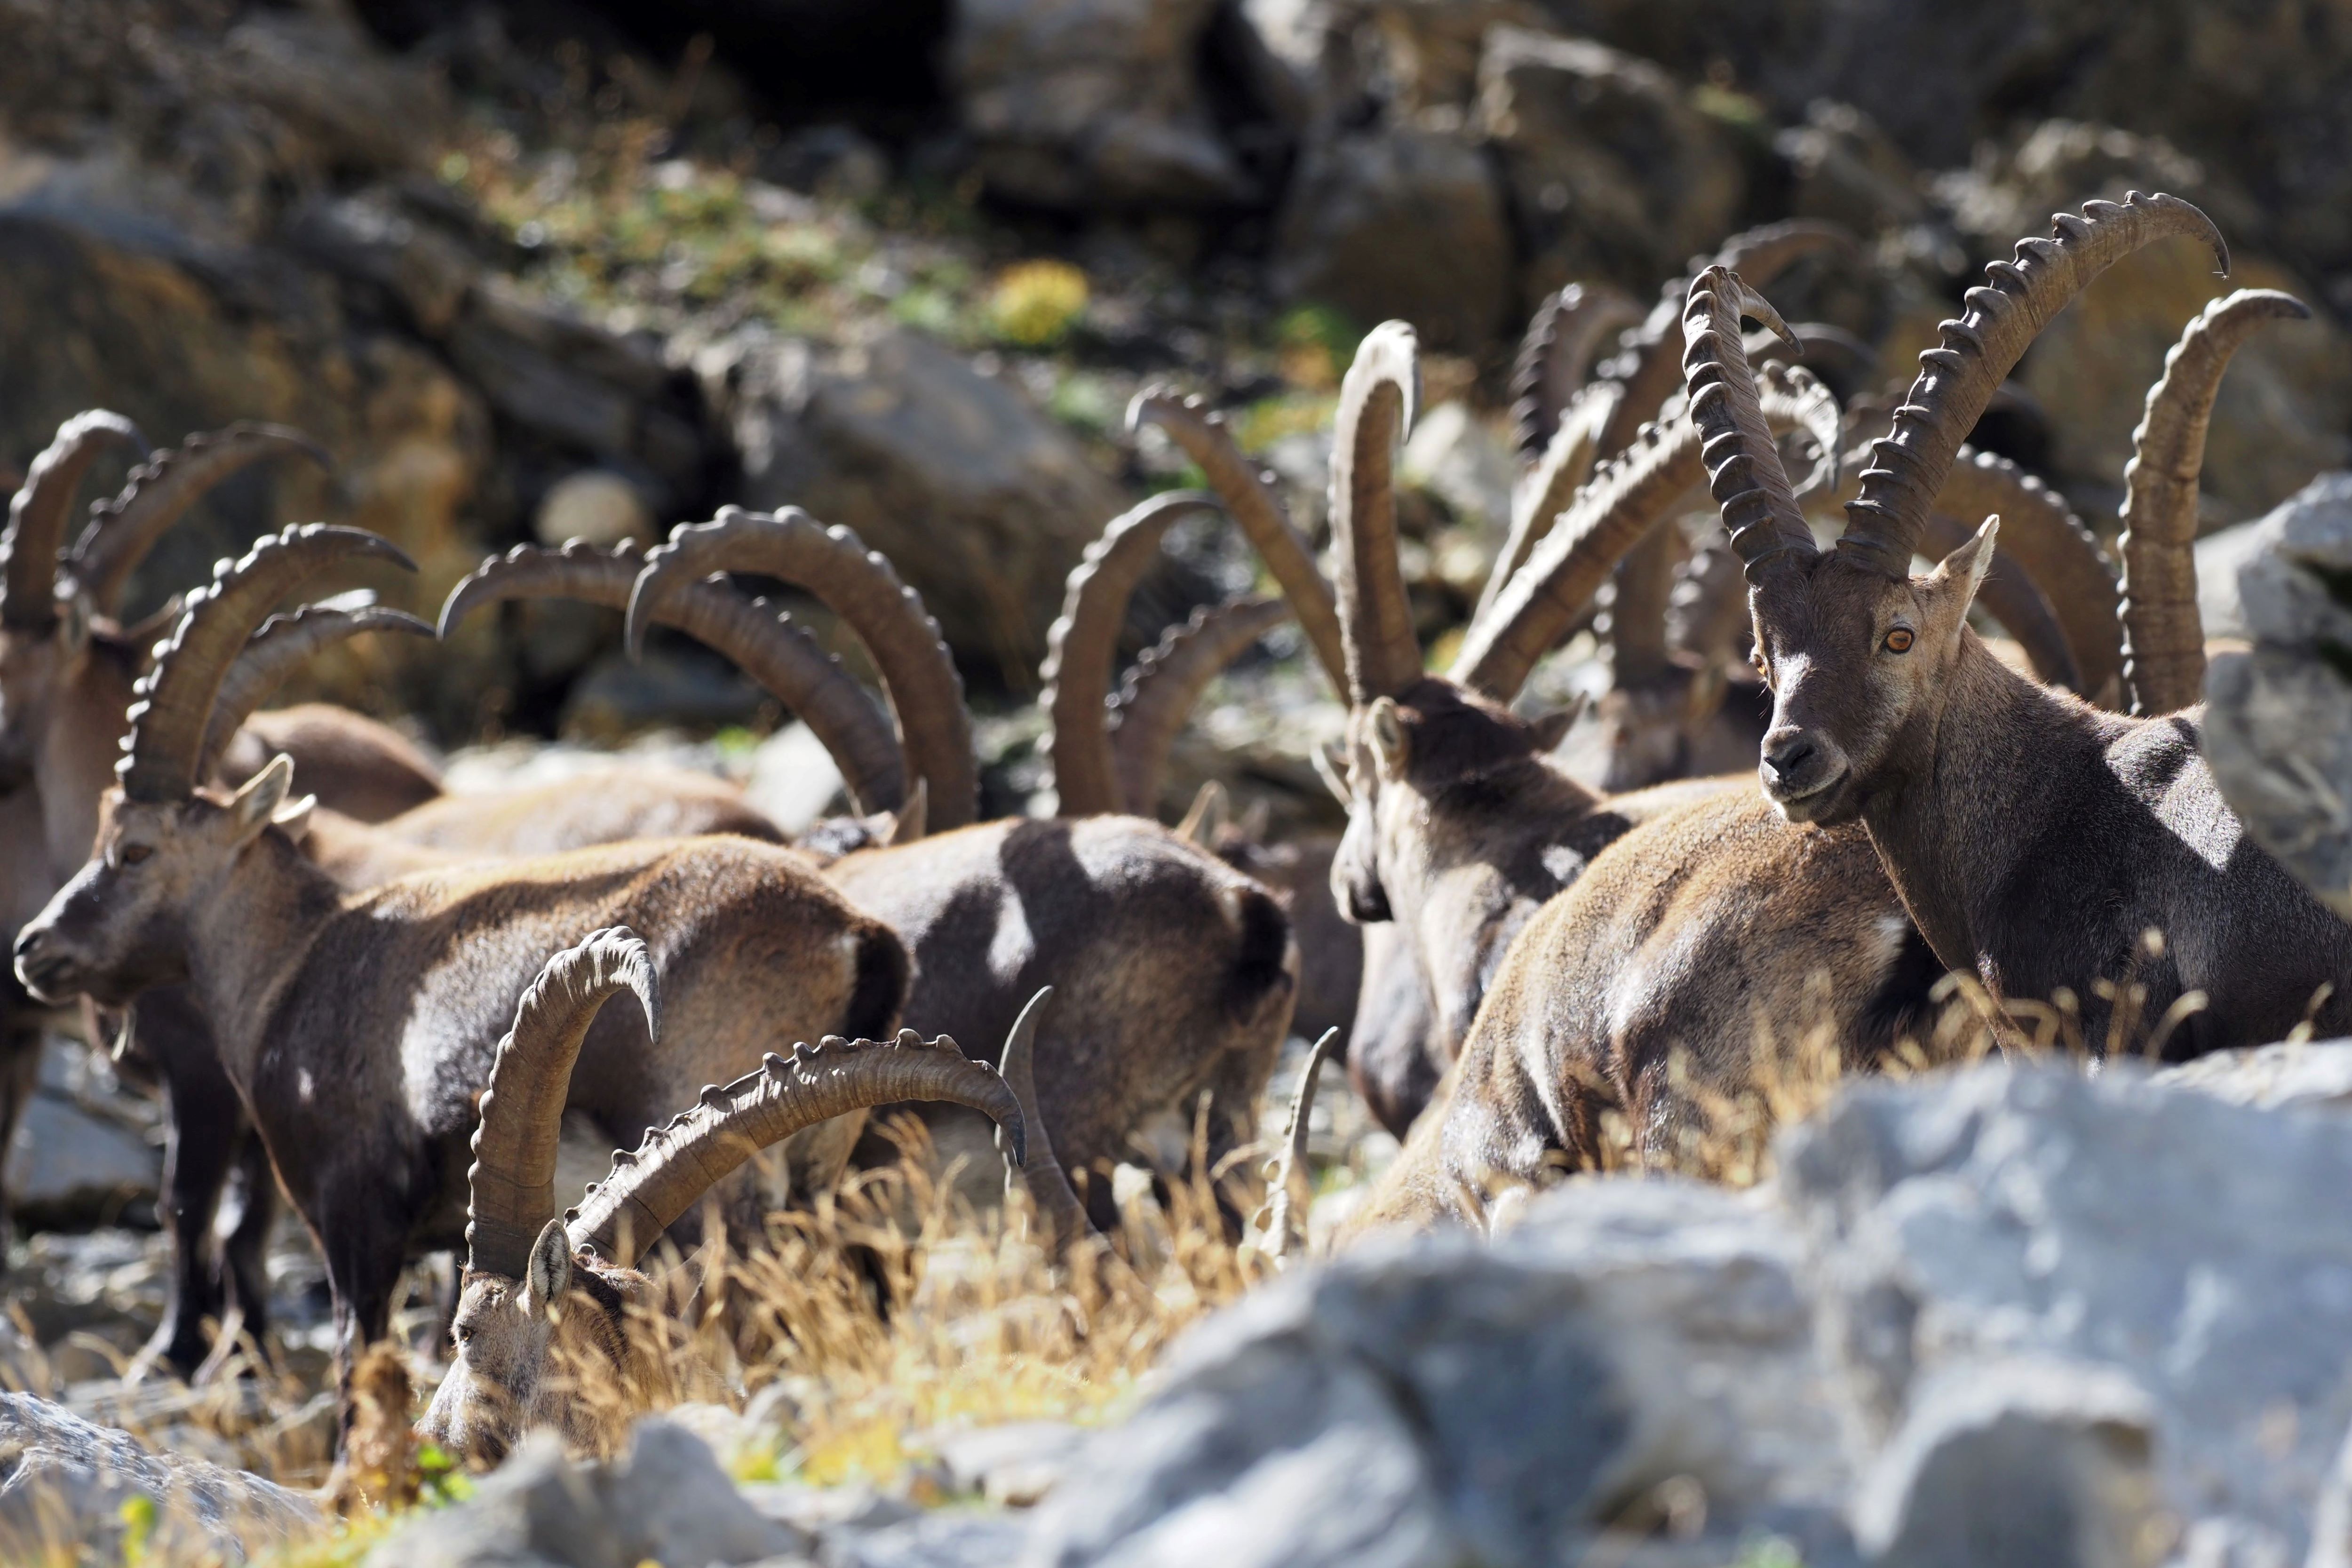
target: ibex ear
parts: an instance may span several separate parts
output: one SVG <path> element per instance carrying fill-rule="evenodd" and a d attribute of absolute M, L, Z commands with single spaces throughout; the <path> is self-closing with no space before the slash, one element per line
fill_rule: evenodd
<path fill-rule="evenodd" d="M 315 795 L 307 795 L 284 804 L 272 815 L 271 823 L 299 846 L 307 836 L 317 804 Z"/>
<path fill-rule="evenodd" d="M 892 816 L 892 824 L 886 840 L 887 847 L 897 847 L 913 843 L 923 837 L 927 830 L 928 801 L 928 779 L 918 778 L 902 805 Z"/>
<path fill-rule="evenodd" d="M 1565 706 L 1530 720 L 1531 742 L 1538 754 L 1548 754 L 1559 746 L 1589 704 L 1590 694 L 1579 692 Z"/>
<path fill-rule="evenodd" d="M 268 763 L 236 792 L 228 808 L 238 846 L 249 841 L 268 825 L 286 800 L 292 783 L 294 765 L 291 758 L 283 752 L 275 755 Z"/>
<path fill-rule="evenodd" d="M 1937 567 L 1928 581 L 1958 595 L 1958 609 L 1963 612 L 1971 605 L 1982 580 L 1993 561 L 2000 520 L 1997 515 L 1990 516 L 1975 535 L 1947 556 Z"/>
<path fill-rule="evenodd" d="M 1392 778 L 1402 776 L 1405 770 L 1409 754 L 1408 738 L 1397 704 L 1389 697 L 1375 699 L 1369 710 L 1369 730 L 1384 774 Z"/>
<path fill-rule="evenodd" d="M 1209 847 L 1225 823 L 1229 815 L 1229 802 L 1225 787 L 1220 781 L 1212 778 L 1202 784 L 1184 817 L 1175 830 L 1178 836 L 1198 846 Z"/>
<path fill-rule="evenodd" d="M 536 1316 L 551 1316 L 554 1306 L 568 1289 L 572 1266 L 570 1239 L 562 1218 L 549 1220 L 534 1242 L 527 1267 L 526 1291 L 522 1303 L 525 1312 Z"/>

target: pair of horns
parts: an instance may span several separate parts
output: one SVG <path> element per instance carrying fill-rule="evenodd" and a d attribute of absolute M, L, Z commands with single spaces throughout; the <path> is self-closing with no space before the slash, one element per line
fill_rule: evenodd
<path fill-rule="evenodd" d="M 805 1128 L 854 1110 L 909 1100 L 950 1101 L 977 1109 L 997 1122 L 1018 1162 L 1025 1155 L 1026 1126 L 1021 1104 L 992 1067 L 966 1058 L 950 1037 L 927 1040 L 904 1030 L 892 1041 L 825 1039 L 765 1057 L 761 1068 L 724 1086 L 706 1086 L 695 1105 L 647 1133 L 636 1150 L 615 1152 L 611 1173 L 562 1215 L 571 1243 L 625 1267 L 632 1265 L 711 1187 L 760 1151 Z M 467 1270 L 515 1279 L 524 1275 L 533 1241 L 557 1213 L 553 1185 L 562 1115 L 574 1063 L 604 1004 L 625 991 L 637 998 L 651 1038 L 660 1037 L 661 1012 L 656 965 L 646 942 L 624 926 L 598 931 L 551 959 L 520 1002 L 513 1026 L 498 1047 L 471 1147 Z"/>
<path fill-rule="evenodd" d="M 46 627 L 54 620 L 58 578 L 62 568 L 98 614 L 118 616 L 132 574 L 163 536 L 204 494 L 255 461 L 277 456 L 302 456 L 324 468 L 331 464 L 327 453 L 306 435 L 284 426 L 246 423 L 189 437 L 180 446 L 152 453 L 135 426 L 120 415 L 94 409 L 68 421 L 37 459 L 12 503 L 8 532 L 0 548 L 6 564 L 0 575 L 0 622 L 18 627 Z M 128 448 L 146 459 L 132 468 L 121 493 L 93 507 L 90 519 L 68 552 L 64 547 L 73 499 L 90 466 L 102 452 Z"/>
<path fill-rule="evenodd" d="M 905 757 L 889 717 L 859 682 L 802 626 L 761 600 L 748 598 L 719 580 L 697 580 L 667 591 L 646 618 L 677 628 L 724 654 L 809 727 L 841 767 L 849 794 L 859 812 L 903 809 L 908 796 Z M 446 640 L 470 612 L 488 604 L 521 599 L 565 598 L 625 613 L 648 559 L 632 541 L 607 549 L 575 540 L 556 550 L 528 544 L 490 558 L 452 589 L 440 612 L 438 633 Z"/>
<path fill-rule="evenodd" d="M 1894 416 L 1892 433 L 1874 443 L 1837 549 L 1843 557 L 1885 576 L 1904 576 L 1964 439 L 2036 334 L 2097 275 L 2125 255 L 2168 235 L 2204 239 L 2226 274 L 2227 247 L 2205 214 L 2179 198 L 2132 192 L 2122 205 L 2098 201 L 2053 219 L 2053 237 L 2021 241 L 2013 259 L 1988 266 L 1989 284 L 1969 290 L 1964 315 L 1939 327 L 1940 343 L 1921 353 L 1922 369 Z M 1730 269 L 1714 266 L 1693 280 L 1685 312 L 1685 368 L 1694 418 L 1702 430 L 1711 487 L 1751 582 L 1816 552 L 1762 426 L 1739 330 L 1742 312 L 1772 323 L 1771 309 Z"/>

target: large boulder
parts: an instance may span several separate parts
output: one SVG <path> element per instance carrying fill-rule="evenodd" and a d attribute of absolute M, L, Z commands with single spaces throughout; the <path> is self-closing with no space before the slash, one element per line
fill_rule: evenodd
<path fill-rule="evenodd" d="M 1066 1568 L 1093 1563 L 1528 1564 L 1571 1562 L 1611 1524 L 1701 1529 L 1723 1556 L 1745 1531 L 1779 1527 L 1816 1548 L 1804 1561 L 1835 1562 L 1842 1532 L 1828 1514 L 1845 1480 L 1817 1366 L 1794 1237 L 1757 1201 L 1679 1182 L 1576 1184 L 1531 1205 L 1525 1223 L 1491 1248 L 1462 1237 L 1374 1247 L 1257 1291 L 1190 1335 L 1171 1356 L 1160 1388 L 1132 1419 L 1093 1441 L 1073 1467 L 1087 1484 L 1056 1489 L 1040 1510 L 1034 1560 Z M 1696 1487 L 1705 1524 L 1680 1504 Z"/>
<path fill-rule="evenodd" d="M 2352 787 L 2352 474 L 2325 474 L 2255 525 L 2243 541 L 2244 563 L 2237 573 L 2238 606 L 2252 649 L 2216 655 L 2210 667 L 2203 741 L 2217 783 L 2251 836 L 2338 912 L 2352 916 L 2352 820 L 2344 805 Z"/>
<path fill-rule="evenodd" d="M 1068 569 L 1125 500 L 1072 436 L 1039 414 L 1022 395 L 919 333 L 896 329 L 837 350 L 750 330 L 703 352 L 698 360 L 709 395 L 729 424 L 743 468 L 742 503 L 759 510 L 798 504 L 827 524 L 845 526 L 892 560 L 962 657 L 1019 690 L 1032 684 Z"/>
<path fill-rule="evenodd" d="M 964 0 L 954 8 L 946 61 L 981 172 L 992 191 L 1019 203 L 1061 209 L 1216 206 L 1237 203 L 1252 195 L 1249 182 L 1207 112 L 1195 66 L 1215 0 Z"/>
<path fill-rule="evenodd" d="M 152 1452 L 125 1432 L 95 1425 L 58 1405 L 26 1394 L 0 1394 L 0 1553 L 16 1562 L 176 1560 L 236 1562 L 323 1529 L 325 1521 L 311 1500 L 253 1475 L 169 1453 Z"/>
<path fill-rule="evenodd" d="M 1829 1110 L 1787 1135 L 1780 1149 L 1783 1197 L 1809 1233 L 1828 1363 L 1857 1450 L 1880 1452 L 1925 1410 L 1930 1386 L 2009 1357 L 2050 1358 L 2118 1373 L 2145 1395 L 2145 1414 L 2123 1417 L 2137 1396 L 2092 1390 L 2065 1422 L 2127 1472 L 2133 1442 L 2089 1431 L 2110 1418 L 2148 1430 L 2161 1506 L 2194 1530 L 2271 1551 L 2242 1561 L 2299 1562 L 2309 1542 L 2310 1521 L 2352 1414 L 2352 1211 L 2312 1198 L 2352 1182 L 2352 1128 L 2338 1111 L 2248 1109 L 2184 1087 L 2151 1084 L 2126 1067 L 2089 1079 L 2073 1069 L 1994 1068 L 1906 1085 L 1874 1081 L 1848 1089 Z M 2032 1439 L 2054 1454 L 2065 1446 L 2052 1435 Z"/>
<path fill-rule="evenodd" d="M 1480 67 L 1476 124 L 1501 160 L 1528 261 L 1521 289 L 1528 299 L 1577 278 L 1609 277 L 1645 297 L 1663 278 L 1678 274 L 1689 256 L 1712 247 L 1737 226 L 1746 179 L 1738 150 L 1725 127 L 1695 107 L 1685 89 L 1656 66 L 1594 42 L 1504 26 L 1489 32 Z"/>
<path fill-rule="evenodd" d="M 1278 221 L 1272 282 L 1282 297 L 1333 304 L 1362 324 L 1396 317 L 1412 321 L 1427 347 L 1473 353 L 1496 341 L 1514 306 L 1512 243 L 1500 191 L 1485 156 L 1457 135 L 1375 126 L 1315 145 L 1302 162 Z"/>

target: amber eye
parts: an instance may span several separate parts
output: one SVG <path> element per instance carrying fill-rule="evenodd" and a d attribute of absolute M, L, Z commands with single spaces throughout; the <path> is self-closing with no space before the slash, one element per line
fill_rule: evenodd
<path fill-rule="evenodd" d="M 469 1344 L 474 1336 L 475 1331 L 472 1326 L 461 1323 L 455 1326 L 454 1336 L 457 1343 L 462 1346 Z"/>
<path fill-rule="evenodd" d="M 120 858 L 122 863 L 128 865 L 135 865 L 142 862 L 150 858 L 152 852 L 152 847 L 144 845 L 127 845 L 121 850 Z"/>
<path fill-rule="evenodd" d="M 1916 636 L 1908 627 L 1896 626 L 1886 635 L 1884 646 L 1890 652 L 1900 654 L 1907 652 L 1913 645 Z"/>

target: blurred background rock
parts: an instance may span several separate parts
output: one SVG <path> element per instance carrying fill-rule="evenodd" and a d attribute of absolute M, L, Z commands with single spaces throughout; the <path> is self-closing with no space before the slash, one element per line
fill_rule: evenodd
<path fill-rule="evenodd" d="M 2210 528 L 2258 517 L 2346 458 L 2352 420 L 2352 13 L 2279 0 L 2000 0 L 1965 9 L 1871 0 L 6 0 L 0 16 L 0 463 L 22 465 L 70 411 L 117 406 L 162 440 L 244 417 L 300 425 L 335 453 L 335 473 L 254 469 L 222 489 L 148 563 L 133 609 L 148 607 L 269 526 L 324 514 L 387 532 L 424 563 L 423 582 L 383 590 L 428 604 L 487 552 L 536 537 L 650 538 L 726 503 L 803 506 L 889 554 L 939 618 L 983 713 L 1025 703 L 1066 572 L 1110 514 L 1190 475 L 1172 447 L 1123 437 L 1119 412 L 1144 380 L 1171 375 L 1228 407 L 1307 526 L 1319 528 L 1331 393 L 1361 330 L 1391 314 L 1415 321 L 1430 354 L 1427 422 L 1407 461 L 1409 549 L 1424 636 L 1437 639 L 1468 610 L 1505 519 L 1504 381 L 1516 329 L 1540 293 L 1573 279 L 1612 282 L 1643 299 L 1730 231 L 1790 215 L 1834 219 L 1863 243 L 1798 268 L 1775 289 L 1785 313 L 1844 328 L 1899 375 L 1986 260 L 2084 196 L 2162 187 L 2202 203 L 2232 239 L 2237 285 L 2292 288 L 2318 311 L 2248 346 L 2222 391 L 2206 468 Z M 606 742 L 652 724 L 761 735 L 783 721 L 739 679 L 680 644 L 640 669 L 614 662 L 612 617 L 568 605 L 479 616 L 453 647 L 359 647 L 322 662 L 305 690 L 415 719 L 439 745 L 562 732 Z M 2181 246 L 2132 259 L 2045 333 L 1979 440 L 2037 467 L 2108 528 L 2143 394 L 2186 318 L 2224 285 Z M 1275 721 L 1212 713 L 1205 730 L 1241 749 L 1187 748 L 1171 788 L 1219 770 L 1291 816 L 1324 811 L 1301 761 L 1320 690 L 1276 647 L 1233 678 Z M 1138 601 L 1129 647 L 1252 574 L 1222 530 L 1196 527 Z M 1035 779 L 1033 727 L 1006 722 L 992 778 L 1008 805 Z"/>

